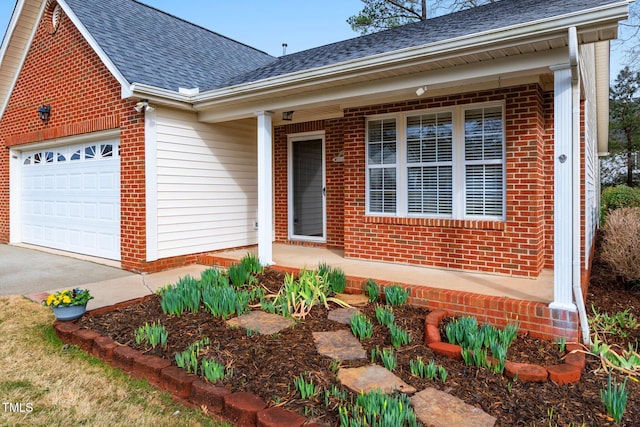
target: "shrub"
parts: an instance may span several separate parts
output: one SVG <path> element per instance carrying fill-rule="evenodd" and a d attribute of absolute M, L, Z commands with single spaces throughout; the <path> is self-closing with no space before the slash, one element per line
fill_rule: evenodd
<path fill-rule="evenodd" d="M 640 207 L 640 189 L 632 188 L 625 185 L 619 185 L 614 187 L 609 187 L 603 190 L 601 200 L 601 219 L 604 221 L 612 211 L 622 208 L 629 208 Z"/>
<path fill-rule="evenodd" d="M 640 280 L 640 208 L 622 208 L 611 212 L 608 217 L 604 229 L 604 238 L 602 250 L 603 260 L 609 264 L 617 274 L 629 282 L 634 282 Z"/>

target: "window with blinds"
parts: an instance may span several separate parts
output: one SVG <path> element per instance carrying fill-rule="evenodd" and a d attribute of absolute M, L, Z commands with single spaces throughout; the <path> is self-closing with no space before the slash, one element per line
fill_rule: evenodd
<path fill-rule="evenodd" d="M 452 112 L 407 117 L 407 146 L 408 210 L 409 214 L 451 215 L 453 207 L 453 139 Z"/>
<path fill-rule="evenodd" d="M 465 112 L 464 138 L 465 150 L 465 213 L 469 216 L 489 216 L 502 217 L 504 209 L 504 172 L 503 168 L 504 150 L 504 129 L 502 111 L 502 107 L 492 107 L 467 110 Z"/>
<path fill-rule="evenodd" d="M 396 213 L 396 160 L 397 132 L 395 119 L 374 120 L 368 123 L 368 185 L 369 189 L 368 210 L 373 213 Z"/>
<path fill-rule="evenodd" d="M 372 119 L 367 122 L 367 213 L 403 216 L 441 217 L 458 219 L 471 218 L 504 219 L 505 187 L 504 177 L 505 159 L 505 129 L 503 115 L 503 106 L 494 104 L 485 106 L 457 106 L 445 111 L 416 113 L 399 113 L 383 119 Z"/>

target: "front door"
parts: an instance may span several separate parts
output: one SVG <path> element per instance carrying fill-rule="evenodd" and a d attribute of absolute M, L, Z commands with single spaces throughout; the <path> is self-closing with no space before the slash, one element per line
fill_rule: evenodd
<path fill-rule="evenodd" d="M 289 136 L 289 239 L 319 242 L 326 242 L 325 209 L 325 176 L 324 153 L 324 134 L 320 134 Z"/>

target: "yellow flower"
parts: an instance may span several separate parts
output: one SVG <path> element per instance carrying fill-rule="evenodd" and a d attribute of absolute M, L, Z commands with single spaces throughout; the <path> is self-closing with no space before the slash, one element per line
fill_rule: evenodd
<path fill-rule="evenodd" d="M 71 302 L 71 298 L 67 295 L 65 295 L 62 300 L 62 303 L 65 304 L 70 304 Z"/>

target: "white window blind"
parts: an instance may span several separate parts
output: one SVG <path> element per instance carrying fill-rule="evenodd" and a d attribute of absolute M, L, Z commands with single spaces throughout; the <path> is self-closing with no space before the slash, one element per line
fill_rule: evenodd
<path fill-rule="evenodd" d="M 453 137 L 452 112 L 407 117 L 407 144 L 408 212 L 412 214 L 451 215 L 453 207 Z"/>
<path fill-rule="evenodd" d="M 368 160 L 369 212 L 378 213 L 396 213 L 396 198 L 396 160 L 397 132 L 395 119 L 374 120 L 368 123 Z"/>
<path fill-rule="evenodd" d="M 502 217 L 504 212 L 504 127 L 501 107 L 491 107 L 465 110 L 464 138 L 465 148 L 465 210 L 467 216 L 487 216 Z"/>

